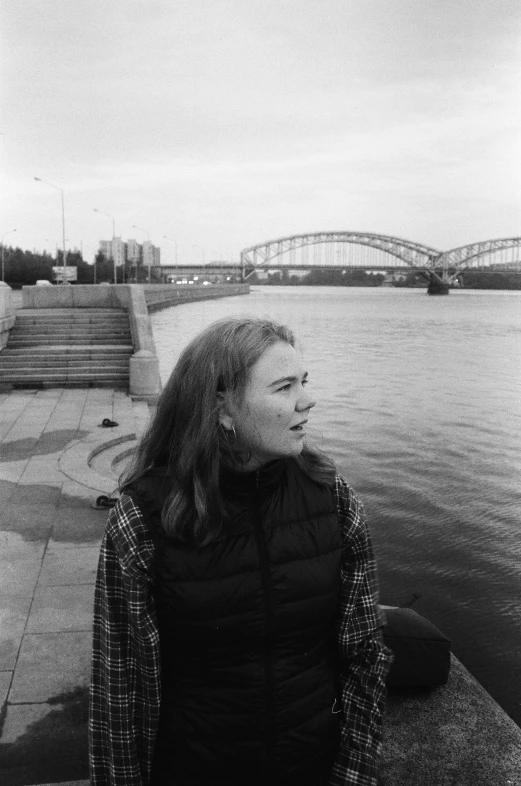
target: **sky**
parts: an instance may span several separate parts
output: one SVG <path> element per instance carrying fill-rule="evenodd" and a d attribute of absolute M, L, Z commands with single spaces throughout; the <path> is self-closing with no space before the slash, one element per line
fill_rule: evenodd
<path fill-rule="evenodd" d="M 117 237 L 150 240 L 161 248 L 163 263 L 183 263 L 238 258 L 241 249 L 273 239 L 307 232 L 364 231 L 403 238 L 444 250 L 490 238 L 521 236 L 521 5 L 518 0 L 82 0 L 3 0 L 0 14 L 2 203 L 0 233 L 6 245 L 54 252 L 62 237 L 61 193 L 63 189 L 67 248 L 82 248 L 87 261 L 93 258 L 100 240 L 111 238 L 114 218 Z"/>

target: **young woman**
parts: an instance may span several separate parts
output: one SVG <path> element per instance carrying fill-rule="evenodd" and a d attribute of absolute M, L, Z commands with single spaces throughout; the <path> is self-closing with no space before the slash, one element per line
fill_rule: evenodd
<path fill-rule="evenodd" d="M 161 396 L 156 412 L 121 488 L 121 498 L 111 512 L 101 550 L 96 590 L 90 723 L 91 782 L 93 786 L 280 786 L 375 786 L 388 656 L 379 632 L 374 558 L 360 503 L 325 455 L 305 445 L 306 425 L 315 402 L 307 387 L 307 376 L 290 329 L 267 320 L 238 318 L 221 320 L 205 330 L 185 348 Z"/>

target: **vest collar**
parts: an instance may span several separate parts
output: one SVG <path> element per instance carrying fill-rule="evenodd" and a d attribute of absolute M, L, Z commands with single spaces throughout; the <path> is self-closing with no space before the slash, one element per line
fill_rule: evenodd
<path fill-rule="evenodd" d="M 287 459 L 277 459 L 269 463 L 257 470 L 246 472 L 239 472 L 223 465 L 220 474 L 220 485 L 223 492 L 226 496 L 233 497 L 249 496 L 253 494 L 265 492 L 272 489 L 277 485 L 285 470 L 287 463 Z"/>

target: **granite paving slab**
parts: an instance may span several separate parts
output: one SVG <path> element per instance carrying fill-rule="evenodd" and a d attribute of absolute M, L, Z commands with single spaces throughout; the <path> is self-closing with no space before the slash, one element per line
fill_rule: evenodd
<path fill-rule="evenodd" d="M 6 599 L 12 596 L 32 598 L 40 574 L 42 563 L 41 556 L 30 559 L 11 560 L 0 557 L 0 598 Z"/>
<path fill-rule="evenodd" d="M 2 479 L 0 482 L 0 506 L 2 506 L 9 501 L 15 492 L 16 488 L 16 484 L 11 481 Z"/>
<path fill-rule="evenodd" d="M 38 586 L 50 586 L 91 584 L 95 582 L 97 566 L 99 558 L 99 546 L 91 546 L 73 547 L 65 552 L 61 549 L 57 549 L 50 546 L 45 553 L 38 581 Z"/>
<path fill-rule="evenodd" d="M 55 696 L 73 691 L 79 687 L 89 687 L 90 652 L 92 645 L 92 633 L 87 631 L 75 631 L 71 632 L 30 634 L 24 636 L 9 696 L 10 704 L 47 702 Z"/>
<path fill-rule="evenodd" d="M 45 703 L 18 704 L 8 705 L 0 747 L 0 783 L 4 786 L 23 786 L 27 784 L 55 783 L 69 779 L 88 779 L 87 737 L 86 732 L 87 712 L 86 689 L 80 688 L 57 696 Z"/>
<path fill-rule="evenodd" d="M 11 670 L 15 668 L 20 647 L 32 601 L 32 597 L 19 597 L 10 595 L 6 598 L 4 597 L 0 598 L 0 671 Z"/>
<path fill-rule="evenodd" d="M 92 622 L 94 591 L 94 585 L 42 586 L 38 585 L 35 591 L 33 603 L 27 621 L 26 633 L 35 633 L 92 630 Z"/>
<path fill-rule="evenodd" d="M 79 545 L 93 545 L 101 540 L 106 526 L 107 510 L 93 510 L 90 505 L 84 508 L 80 507 L 73 508 L 63 507 L 58 508 L 49 544 L 53 546 L 59 542 Z M 92 502 L 94 502 L 99 492 L 93 492 Z"/>
<path fill-rule="evenodd" d="M 5 670 L 0 672 L 0 706 L 4 706 L 10 687 L 12 679 L 13 674 L 13 670 Z"/>
<path fill-rule="evenodd" d="M 33 538 L 31 532 L 18 532 L 2 531 L 0 528 L 0 561 L 24 560 L 38 558 L 42 559 L 46 546 L 46 541 L 43 541 L 39 538 Z"/>

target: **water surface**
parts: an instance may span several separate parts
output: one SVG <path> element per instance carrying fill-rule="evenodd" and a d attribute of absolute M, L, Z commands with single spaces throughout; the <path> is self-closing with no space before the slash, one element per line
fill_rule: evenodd
<path fill-rule="evenodd" d="M 162 378 L 165 382 L 184 344 L 209 323 L 222 316 L 243 313 L 269 316 L 290 325 L 297 332 L 317 401 L 310 420 L 310 438 L 333 456 L 340 470 L 364 501 L 380 566 L 381 602 L 392 605 L 406 604 L 414 594 L 421 595 L 414 607 L 451 637 L 453 651 L 521 726 L 521 291 L 452 291 L 448 297 L 428 297 L 424 290 L 384 288 L 258 287 L 248 296 L 184 305 L 153 314 L 152 321 Z"/>

